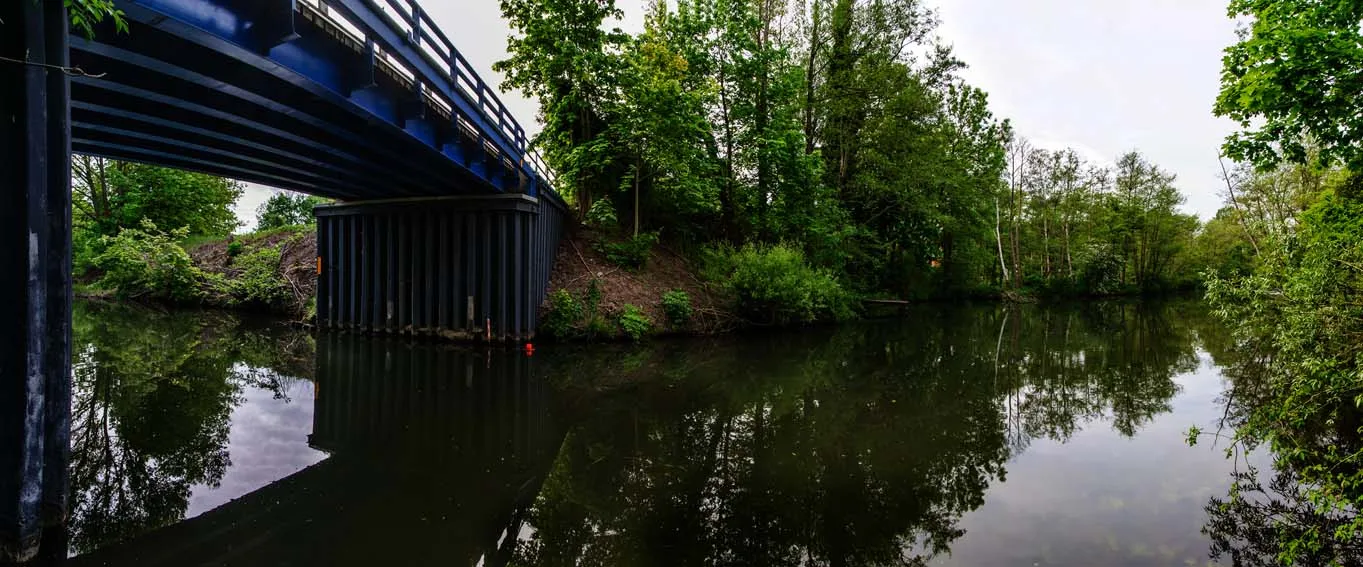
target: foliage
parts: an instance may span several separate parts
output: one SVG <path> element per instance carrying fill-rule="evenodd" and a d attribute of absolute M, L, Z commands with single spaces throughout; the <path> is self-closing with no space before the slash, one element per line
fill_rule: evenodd
<path fill-rule="evenodd" d="M 1269 356 L 1274 363 L 1262 370 L 1267 385 L 1263 399 L 1245 416 L 1236 431 L 1237 439 L 1251 445 L 1268 440 L 1275 459 L 1275 468 L 1296 476 L 1300 494 L 1317 508 L 1329 511 L 1333 522 L 1305 526 L 1272 542 L 1282 562 L 1296 562 L 1329 550 L 1335 541 L 1355 539 L 1363 533 L 1363 516 L 1358 515 L 1363 497 L 1363 469 L 1349 464 L 1363 455 L 1363 417 L 1358 408 L 1363 396 L 1363 368 L 1357 355 L 1358 337 L 1363 336 L 1363 307 L 1353 300 L 1363 289 L 1363 202 L 1327 191 L 1316 204 L 1300 215 L 1300 223 L 1291 239 L 1264 241 L 1254 272 L 1242 277 L 1212 277 L 1208 283 L 1208 299 L 1234 331 L 1246 356 Z M 1241 499 L 1232 492 L 1231 501 L 1238 507 Z"/>
<path fill-rule="evenodd" d="M 762 247 L 750 245 L 734 251 L 712 251 L 707 274 L 725 287 L 735 299 L 738 311 L 755 322 L 763 324 L 789 324 L 849 318 L 852 313 L 852 298 L 830 274 L 806 264 L 803 253 L 799 249 L 785 245 L 775 245 Z"/>
<path fill-rule="evenodd" d="M 129 30 L 124 12 L 117 8 L 113 0 L 64 0 L 65 6 L 68 12 L 72 27 L 90 39 L 94 38 L 94 27 L 102 22 L 106 18 L 111 18 L 118 33 L 128 33 Z M 41 0 L 32 0 L 36 2 Z"/>
<path fill-rule="evenodd" d="M 284 308 L 294 299 L 291 287 L 281 272 L 281 260 L 282 252 L 280 247 L 263 247 L 238 257 L 234 263 L 237 269 L 236 273 L 227 279 L 226 290 L 236 301 L 242 304 L 273 308 Z"/>
<path fill-rule="evenodd" d="M 1116 292 L 1159 290 L 1187 285 L 1191 279 L 1173 270 L 1202 271 L 1184 258 L 1198 226 L 1195 218 L 1177 212 L 1181 200 L 1172 177 L 1133 151 L 1110 170 L 1082 161 L 1074 150 L 1040 151 L 1016 142 L 1010 124 L 992 115 L 987 94 L 958 77 L 964 65 L 934 38 L 938 19 L 923 3 L 819 0 L 804 3 L 697 0 L 648 3 L 643 30 L 630 36 L 608 26 L 620 14 L 612 0 L 501 0 L 501 7 L 514 32 L 508 41 L 510 58 L 497 64 L 510 86 L 539 101 L 544 129 L 536 140 L 589 225 L 641 235 L 662 228 L 673 249 L 692 252 L 716 244 L 768 246 L 783 242 L 857 292 L 896 297 L 952 296 L 1005 287 L 1092 294 L 1080 277 L 1089 267 L 1074 264 L 1080 250 L 1102 251 L 1101 261 L 1116 263 Z M 614 263 L 632 268 L 643 264 L 642 244 L 636 240 L 603 249 Z"/>
<path fill-rule="evenodd" d="M 652 331 L 653 323 L 649 317 L 645 314 L 636 305 L 625 304 L 618 316 L 617 323 L 624 334 L 632 340 L 638 342 L 645 336 Z"/>
<path fill-rule="evenodd" d="M 669 290 L 662 295 L 661 304 L 664 313 L 671 325 L 675 327 L 682 327 L 690 321 L 693 313 L 691 298 L 684 290 Z"/>
<path fill-rule="evenodd" d="M 310 225 L 315 223 L 313 207 L 330 202 L 324 198 L 281 191 L 275 193 L 264 203 L 257 208 L 257 231 L 265 231 L 290 226 Z"/>
<path fill-rule="evenodd" d="M 559 289 L 550 294 L 550 306 L 548 311 L 540 320 L 539 329 L 551 337 L 558 338 L 571 337 L 575 332 L 577 324 L 582 320 L 584 313 L 584 306 L 566 290 Z"/>
<path fill-rule="evenodd" d="M 227 244 L 226 252 L 228 256 L 234 258 L 241 254 L 244 248 L 243 244 L 241 242 L 233 240 Z"/>
<path fill-rule="evenodd" d="M 611 229 L 618 227 L 618 222 L 613 203 L 608 199 L 602 199 L 593 203 L 586 216 L 586 223 L 591 226 L 598 228 Z"/>
<path fill-rule="evenodd" d="M 635 270 L 641 269 L 645 266 L 652 248 L 658 241 L 658 233 L 643 233 L 632 237 L 620 242 L 601 242 L 597 244 L 598 251 L 602 253 L 610 263 L 626 269 Z"/>
<path fill-rule="evenodd" d="M 99 236 L 114 236 L 124 229 L 138 226 L 145 220 L 169 229 L 185 228 L 188 236 L 226 236 L 239 225 L 231 208 L 243 191 L 242 185 L 234 181 L 203 174 L 128 162 L 121 162 L 86 156 L 73 156 L 73 213 L 78 225 L 87 227 Z"/>
<path fill-rule="evenodd" d="M 140 228 L 129 228 L 113 237 L 104 237 L 102 244 L 104 250 L 93 262 L 104 273 L 98 285 L 115 291 L 119 297 L 158 299 L 180 302 L 196 300 L 200 297 L 199 284 L 203 277 L 202 272 L 196 268 L 188 253 L 175 242 L 188 232 L 184 227 L 166 234 L 150 221 L 144 220 Z"/>
<path fill-rule="evenodd" d="M 1215 104 L 1215 114 L 1237 120 L 1243 130 L 1228 137 L 1223 150 L 1232 158 L 1270 169 L 1284 160 L 1297 163 L 1342 164 L 1363 171 L 1363 117 L 1357 111 L 1356 94 L 1363 83 L 1363 33 L 1358 22 L 1363 19 L 1363 4 L 1352 2 L 1321 2 L 1313 0 L 1232 0 L 1227 11 L 1232 18 L 1244 17 L 1249 21 L 1238 30 L 1239 41 L 1225 50 L 1220 92 Z M 1318 144 L 1318 152 L 1309 151 L 1308 139 Z"/>
<path fill-rule="evenodd" d="M 1254 398 L 1254 404 L 1232 415 L 1236 439 L 1248 447 L 1269 444 L 1278 476 L 1268 488 L 1284 498 L 1269 496 L 1257 479 L 1238 479 L 1226 500 L 1217 501 L 1212 521 L 1231 536 L 1216 541 L 1219 551 L 1231 553 L 1236 561 L 1272 560 L 1282 564 L 1350 564 L 1358 561 L 1357 541 L 1363 536 L 1363 440 L 1363 361 L 1357 348 L 1363 335 L 1363 307 L 1355 300 L 1363 289 L 1363 204 L 1358 171 L 1363 171 L 1359 117 L 1352 94 L 1363 77 L 1359 22 L 1363 7 L 1354 3 L 1326 3 L 1297 0 L 1233 0 L 1229 14 L 1249 17 L 1237 43 L 1227 49 L 1216 113 L 1239 121 L 1243 129 L 1226 140 L 1225 152 L 1246 164 L 1226 172 L 1228 209 L 1218 216 L 1236 224 L 1255 257 L 1250 267 L 1214 274 L 1207 282 L 1207 298 L 1235 333 L 1236 394 Z"/>

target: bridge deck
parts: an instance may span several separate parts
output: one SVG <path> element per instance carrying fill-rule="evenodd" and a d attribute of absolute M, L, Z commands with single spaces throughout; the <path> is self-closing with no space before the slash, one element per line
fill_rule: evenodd
<path fill-rule="evenodd" d="M 72 144 L 77 152 L 193 170 L 345 200 L 500 193 L 509 192 L 545 196 L 558 205 L 548 171 L 529 147 L 524 129 L 415 2 L 391 0 L 127 0 L 116 2 L 129 18 L 129 34 L 102 27 L 94 40 L 72 36 L 72 63 L 92 75 L 72 78 Z"/>

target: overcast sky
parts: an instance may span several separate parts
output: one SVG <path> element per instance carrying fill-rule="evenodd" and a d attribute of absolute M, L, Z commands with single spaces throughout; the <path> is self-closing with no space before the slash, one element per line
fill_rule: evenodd
<path fill-rule="evenodd" d="M 1157 164 L 1179 175 L 1178 185 L 1188 199 L 1185 209 L 1208 219 L 1220 206 L 1217 154 L 1220 142 L 1234 125 L 1212 117 L 1210 109 L 1218 89 L 1221 50 L 1235 40 L 1233 23 L 1225 16 L 1225 0 L 927 0 L 938 7 L 942 21 L 940 35 L 970 67 L 963 76 L 989 93 L 995 115 L 1011 119 L 1018 133 L 1047 148 L 1073 147 L 1090 159 L 1110 161 L 1126 150 L 1139 149 Z M 425 0 L 422 4 L 480 74 L 493 83 L 501 82 L 490 66 L 505 55 L 507 29 L 495 0 Z M 504 93 L 504 100 L 529 131 L 537 131 L 535 105 L 514 93 Z M 252 186 L 237 206 L 238 216 L 252 224 L 256 207 L 267 198 L 270 190 Z M 626 14 L 625 29 L 641 28 L 644 0 L 617 0 Z"/>

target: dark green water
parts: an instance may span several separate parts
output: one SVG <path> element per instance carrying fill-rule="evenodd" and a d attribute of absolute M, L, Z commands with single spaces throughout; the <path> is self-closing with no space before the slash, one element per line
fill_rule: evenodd
<path fill-rule="evenodd" d="M 77 306 L 73 463 L 74 510 L 68 540 L 72 565 L 1196 565 L 1208 564 L 1207 498 L 1225 495 L 1233 465 L 1221 448 L 1185 444 L 1189 426 L 1214 427 L 1223 414 L 1225 332 L 1195 303 L 1100 303 L 1074 307 L 923 307 L 898 319 L 795 332 L 656 343 L 645 346 L 541 347 L 534 352 L 481 351 L 330 335 L 315 338 L 277 324 L 221 314 L 148 311 L 88 304 Z"/>

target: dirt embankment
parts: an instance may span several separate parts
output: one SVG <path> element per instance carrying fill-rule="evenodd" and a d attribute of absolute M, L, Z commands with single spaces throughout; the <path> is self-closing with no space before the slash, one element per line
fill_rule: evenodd
<path fill-rule="evenodd" d="M 635 305 L 653 321 L 656 332 L 678 334 L 714 334 L 734 329 L 739 323 L 727 310 L 724 299 L 703 282 L 686 259 L 660 245 L 654 247 L 642 269 L 632 270 L 613 265 L 596 247 L 605 237 L 586 229 L 568 232 L 560 246 L 550 281 L 549 293 L 562 288 L 584 303 L 594 280 L 602 297 L 596 311 L 607 322 L 615 321 L 626 305 Z M 316 293 L 316 235 L 313 229 L 296 228 L 258 234 L 234 236 L 230 239 L 199 244 L 188 249 L 195 266 L 230 282 L 246 276 L 243 258 L 266 249 L 279 249 L 280 257 L 276 273 L 288 291 L 289 299 L 273 306 L 253 306 L 301 318 L 307 315 Z M 663 293 L 674 290 L 684 291 L 690 297 L 693 313 L 690 323 L 680 328 L 669 326 L 661 304 Z M 550 307 L 547 295 L 540 307 L 541 319 Z M 237 307 L 223 302 L 226 307 Z"/>
<path fill-rule="evenodd" d="M 279 249 L 279 257 L 274 275 L 280 280 L 280 287 L 287 289 L 277 304 L 252 306 L 301 318 L 307 315 L 308 307 L 315 298 L 317 284 L 316 269 L 317 248 L 315 230 L 311 227 L 293 227 L 275 231 L 246 235 L 236 235 L 224 240 L 203 243 L 189 248 L 188 252 L 196 267 L 210 274 L 215 274 L 230 282 L 243 277 L 249 268 L 246 259 L 263 250 Z"/>
<path fill-rule="evenodd" d="M 566 290 L 576 299 L 585 300 L 594 279 L 601 294 L 598 312 L 612 322 L 627 305 L 635 305 L 652 320 L 656 330 L 676 334 L 716 334 L 734 329 L 740 323 L 727 309 L 725 300 L 700 279 L 693 267 L 686 259 L 660 245 L 654 246 L 644 266 L 636 271 L 611 264 L 595 245 L 606 237 L 589 229 L 569 230 L 560 246 L 551 277 L 549 291 Z M 667 320 L 661 304 L 663 294 L 672 290 L 685 291 L 690 298 L 694 313 L 689 324 L 678 330 L 664 324 Z M 549 306 L 548 295 L 540 310 L 542 321 Z"/>

